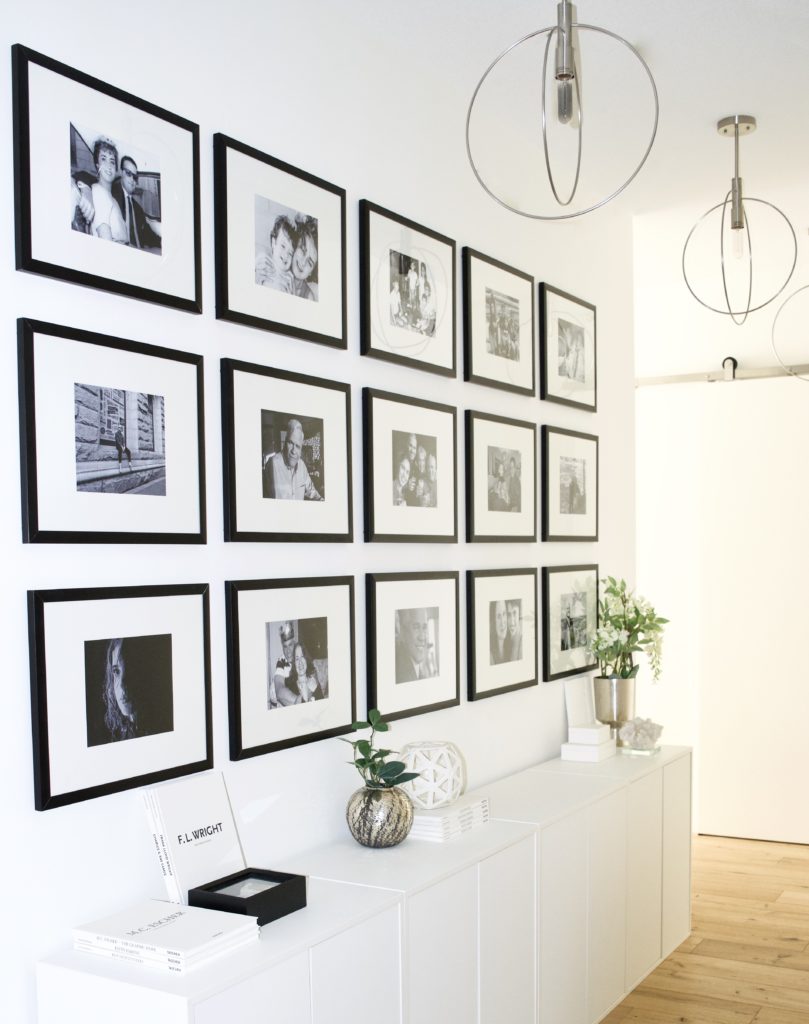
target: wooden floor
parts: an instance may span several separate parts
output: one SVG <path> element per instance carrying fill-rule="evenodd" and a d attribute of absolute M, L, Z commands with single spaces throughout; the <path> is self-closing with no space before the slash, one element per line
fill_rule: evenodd
<path fill-rule="evenodd" d="M 809 1024 L 809 846 L 695 836 L 693 854 L 692 901 L 692 935 L 603 1020 L 603 1024 L 634 1022 L 657 1024 Z"/>

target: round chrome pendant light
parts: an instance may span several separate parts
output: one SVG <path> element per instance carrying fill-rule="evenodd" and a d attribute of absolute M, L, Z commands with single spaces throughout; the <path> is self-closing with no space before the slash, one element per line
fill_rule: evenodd
<path fill-rule="evenodd" d="M 466 146 L 468 159 L 477 181 L 494 200 L 513 213 L 537 220 L 552 221 L 571 219 L 600 208 L 624 191 L 637 175 L 647 160 L 657 133 L 659 106 L 656 84 L 648 65 L 633 46 L 619 35 L 603 28 L 577 22 L 575 6 L 568 0 L 561 0 L 557 6 L 557 25 L 528 33 L 509 46 L 491 63 L 478 82 L 468 107 L 466 121 Z M 647 83 L 653 111 L 650 134 L 639 161 L 625 178 L 605 195 L 587 200 L 581 208 L 574 208 L 574 200 L 580 190 L 584 133 L 581 39 L 587 35 L 615 43 L 623 54 L 629 54 L 640 78 Z M 510 111 L 511 98 L 493 82 L 496 70 L 503 71 L 504 80 L 508 80 L 517 52 L 525 53 L 526 45 L 535 39 L 540 46 L 544 37 L 544 50 L 540 65 L 538 54 L 526 58 L 532 78 L 526 84 L 514 85 L 514 95 L 521 97 L 539 95 L 539 108 L 529 134 L 535 137 L 537 120 L 549 196 L 542 196 L 549 208 L 532 210 L 517 204 L 507 187 L 494 183 L 491 169 L 480 166 L 499 143 L 498 133 L 500 127 L 496 113 L 491 118 L 491 127 L 473 146 L 472 123 L 482 91 L 488 87 L 495 94 L 505 115 Z M 553 169 L 552 144 L 549 128 L 553 119 L 559 126 L 568 126 L 577 133 L 572 158 L 572 185 L 563 189 Z M 626 121 L 625 102 L 610 100 L 609 112 L 615 126 Z M 554 45 L 553 80 L 548 89 L 548 65 L 552 45 Z M 510 157 L 530 177 L 533 173 L 515 152 Z M 556 99 L 555 120 L 549 106 L 548 93 L 555 89 Z M 537 71 L 541 72 L 541 86 L 535 89 Z M 589 96 L 595 98 L 598 93 L 595 89 Z M 612 78 L 621 77 L 616 70 Z"/>
<path fill-rule="evenodd" d="M 804 343 L 804 350 L 809 353 L 809 332 L 806 327 L 808 310 L 799 310 L 796 306 L 794 301 L 801 294 L 805 300 L 809 291 L 809 285 L 804 285 L 796 290 L 785 299 L 780 306 L 773 321 L 771 332 L 771 347 L 778 362 L 788 375 L 809 383 L 809 371 L 807 371 L 807 362 L 805 358 L 799 368 L 784 361 L 779 351 L 779 344 L 783 349 L 784 343 L 783 332 L 788 325 L 787 320 L 782 321 L 783 326 L 780 335 L 778 331 L 779 320 L 789 306 L 798 329 L 806 339 Z"/>
<path fill-rule="evenodd" d="M 714 312 L 729 316 L 738 325 L 743 324 L 749 314 L 769 304 L 783 291 L 793 274 L 797 259 L 797 239 L 791 223 L 780 209 L 766 200 L 743 196 L 742 181 L 739 169 L 739 139 L 757 129 L 756 119 L 750 115 L 732 115 L 717 122 L 717 133 L 734 140 L 734 173 L 730 188 L 723 201 L 710 208 L 692 227 L 686 239 L 682 254 L 682 273 L 690 293 L 701 305 Z M 752 211 L 771 211 L 770 219 L 776 229 L 784 236 L 785 248 L 775 283 L 769 282 L 763 295 L 754 292 L 754 269 L 751 225 L 747 217 L 748 207 Z M 693 253 L 702 228 L 708 228 L 711 222 L 718 222 L 719 236 L 718 254 L 720 279 L 715 278 L 712 284 L 721 283 L 721 296 L 718 290 L 713 298 L 706 298 L 704 287 L 702 297 L 692 282 L 696 272 L 692 269 L 690 276 L 687 264 Z M 729 283 L 729 273 L 731 266 L 735 269 L 730 275 L 738 280 L 736 289 Z M 772 266 L 775 257 L 767 252 L 767 266 Z M 736 261 L 725 248 L 730 231 L 730 249 Z M 735 293 L 732 301 L 730 291 Z"/>

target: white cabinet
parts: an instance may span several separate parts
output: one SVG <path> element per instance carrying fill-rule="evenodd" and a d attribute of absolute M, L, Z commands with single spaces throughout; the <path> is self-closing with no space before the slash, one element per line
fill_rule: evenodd
<path fill-rule="evenodd" d="M 267 1024 L 269 1009 L 287 1024 L 311 1024 L 311 1016 L 309 959 L 307 953 L 301 953 L 268 970 L 263 971 L 204 1000 L 193 1009 L 191 1018 L 195 1024 L 222 1024 L 226 1021 L 238 1020 L 240 1024 Z"/>
<path fill-rule="evenodd" d="M 588 906 L 587 982 L 587 1022 L 600 1021 L 625 994 L 625 948 L 627 901 L 627 792 L 623 789 L 599 798 L 588 810 L 588 859 L 587 882 Z"/>
<path fill-rule="evenodd" d="M 663 767 L 663 824 L 662 943 L 661 956 L 666 957 L 687 938 L 691 931 L 690 902 L 691 876 L 691 757 L 683 757 Z"/>
<path fill-rule="evenodd" d="M 661 960 L 662 892 L 662 771 L 656 771 L 630 784 L 628 788 L 628 818 L 630 835 L 627 860 L 628 893 L 627 910 L 626 988 L 631 991 Z"/>

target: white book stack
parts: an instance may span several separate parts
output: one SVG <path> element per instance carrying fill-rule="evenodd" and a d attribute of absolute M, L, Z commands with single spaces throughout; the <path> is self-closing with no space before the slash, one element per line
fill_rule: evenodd
<path fill-rule="evenodd" d="M 231 953 L 257 941 L 260 933 L 256 918 L 197 907 L 187 907 L 156 900 L 147 900 L 119 913 L 73 929 L 73 944 L 75 949 L 127 963 L 170 973 L 183 973 L 209 963 L 220 956 Z"/>
<path fill-rule="evenodd" d="M 410 832 L 410 836 L 417 839 L 435 842 L 444 842 L 454 839 L 464 833 L 487 823 L 489 819 L 489 802 L 487 796 L 463 796 L 449 806 L 428 810 L 415 809 L 413 825 Z"/>
<path fill-rule="evenodd" d="M 568 742 L 561 745 L 561 760 L 597 763 L 616 754 L 616 740 L 611 735 L 610 726 L 599 722 L 595 721 L 569 727 Z"/>

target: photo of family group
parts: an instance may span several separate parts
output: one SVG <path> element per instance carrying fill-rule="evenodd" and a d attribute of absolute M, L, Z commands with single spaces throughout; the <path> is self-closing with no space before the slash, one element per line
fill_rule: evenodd
<path fill-rule="evenodd" d="M 439 607 L 426 607 L 397 609 L 395 613 L 395 683 L 400 684 L 426 678 L 436 678 L 439 673 Z"/>
<path fill-rule="evenodd" d="M 485 287 L 486 316 L 486 350 L 488 354 L 515 361 L 520 360 L 520 319 L 519 300 L 489 287 Z"/>
<path fill-rule="evenodd" d="M 161 183 L 159 163 L 155 156 L 95 130 L 91 131 L 70 122 L 71 228 L 75 231 L 153 254 L 162 254 Z"/>
<path fill-rule="evenodd" d="M 392 439 L 392 463 L 394 471 L 392 500 L 394 506 L 407 506 L 429 508 L 436 508 L 438 503 L 437 454 L 437 436 L 393 430 L 391 435 Z"/>
<path fill-rule="evenodd" d="M 310 301 L 318 302 L 318 218 L 292 209 L 256 193 L 255 198 L 255 284 Z"/>
<path fill-rule="evenodd" d="M 587 594 L 583 592 L 572 592 L 570 593 L 562 594 L 560 603 L 561 613 L 560 624 L 561 628 L 560 651 L 568 651 L 586 647 L 588 638 L 587 619 Z"/>
<path fill-rule="evenodd" d="M 436 321 L 435 288 L 434 277 L 427 263 L 391 249 L 389 253 L 390 281 L 389 291 L 390 305 L 390 324 L 417 332 L 429 338 L 435 337 Z"/>
<path fill-rule="evenodd" d="M 521 660 L 523 656 L 522 645 L 522 598 L 515 598 L 507 600 L 497 600 L 489 602 L 489 664 L 494 665 Z"/>
<path fill-rule="evenodd" d="M 579 383 L 585 383 L 585 336 L 583 327 L 559 317 L 558 322 L 558 376 Z"/>
<path fill-rule="evenodd" d="M 88 747 L 159 734 L 173 732 L 172 634 L 162 634 L 84 641 L 84 654 L 87 738 Z"/>
<path fill-rule="evenodd" d="M 586 485 L 586 460 L 580 458 L 560 456 L 560 514 L 583 515 L 587 514 Z"/>
<path fill-rule="evenodd" d="M 163 396 L 78 383 L 74 383 L 76 488 L 80 492 L 110 493 L 166 496 L 166 461 L 165 402 Z"/>
<path fill-rule="evenodd" d="M 521 502 L 522 489 L 521 478 L 521 454 L 518 450 L 492 446 L 487 448 L 488 495 L 488 510 L 520 513 L 522 509 Z"/>
<path fill-rule="evenodd" d="M 267 649 L 267 710 L 328 699 L 328 667 L 327 616 L 269 622 L 265 624 Z"/>
<path fill-rule="evenodd" d="M 325 500 L 324 445 L 324 424 L 321 418 L 261 409 L 262 494 L 265 499 L 320 501 Z"/>

